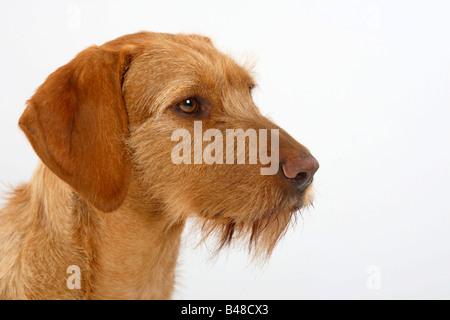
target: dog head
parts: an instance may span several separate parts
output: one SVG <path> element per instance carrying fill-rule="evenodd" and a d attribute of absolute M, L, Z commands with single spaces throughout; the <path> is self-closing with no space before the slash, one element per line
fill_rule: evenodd
<path fill-rule="evenodd" d="M 203 218 L 206 234 L 219 233 L 221 246 L 236 238 L 246 239 L 257 252 L 270 253 L 297 211 L 311 202 L 311 183 L 319 165 L 308 150 L 271 121 L 262 115 L 252 100 L 251 91 L 255 84 L 250 72 L 216 49 L 208 38 L 196 35 L 141 33 L 122 37 L 98 47 L 94 46 L 83 51 L 69 63 L 51 74 L 30 100 L 19 122 L 36 152 L 47 167 L 68 184 L 83 198 L 101 211 L 108 212 L 118 209 L 127 196 L 129 184 L 134 180 L 172 221 L 182 221 L 193 215 Z"/>

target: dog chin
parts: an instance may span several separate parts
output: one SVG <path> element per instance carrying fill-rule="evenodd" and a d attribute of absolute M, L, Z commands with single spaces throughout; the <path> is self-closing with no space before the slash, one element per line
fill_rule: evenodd
<path fill-rule="evenodd" d="M 310 197 L 306 195 L 297 195 L 295 199 L 289 199 L 292 201 L 283 202 L 269 211 L 250 214 L 243 218 L 242 215 L 233 215 L 228 212 L 224 213 L 216 213 L 212 219 L 199 219 L 200 225 L 203 235 L 203 239 L 211 237 L 215 238 L 217 242 L 215 253 L 219 253 L 222 249 L 233 244 L 246 245 L 252 260 L 265 261 L 269 258 L 273 250 L 279 241 L 296 221 L 297 214 L 304 208 L 310 204 Z"/>

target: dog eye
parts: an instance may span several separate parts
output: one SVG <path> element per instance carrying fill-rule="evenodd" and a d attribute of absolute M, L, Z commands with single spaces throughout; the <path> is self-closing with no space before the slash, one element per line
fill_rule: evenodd
<path fill-rule="evenodd" d="M 252 91 L 254 87 L 253 85 L 249 85 L 249 87 L 248 87 L 250 95 L 252 95 Z"/>
<path fill-rule="evenodd" d="M 200 105 L 196 98 L 190 98 L 178 103 L 176 107 L 182 112 L 190 114 L 195 113 L 200 111 Z"/>

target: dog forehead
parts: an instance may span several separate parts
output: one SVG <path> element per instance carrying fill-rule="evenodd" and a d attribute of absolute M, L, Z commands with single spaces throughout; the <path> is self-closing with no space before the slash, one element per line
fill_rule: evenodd
<path fill-rule="evenodd" d="M 229 56 L 223 53 L 217 49 L 209 38 L 200 35 L 170 34 L 161 34 L 160 37 L 148 45 L 143 52 L 142 57 L 148 64 L 149 73 L 162 72 L 168 77 L 173 77 L 177 80 L 189 80 L 188 78 L 194 78 L 212 86 L 217 86 L 217 84 L 243 84 L 247 85 L 248 82 L 253 82 L 248 71 L 237 63 Z"/>

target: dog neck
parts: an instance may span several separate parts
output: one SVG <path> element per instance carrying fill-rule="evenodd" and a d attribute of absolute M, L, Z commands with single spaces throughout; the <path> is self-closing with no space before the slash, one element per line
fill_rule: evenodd
<path fill-rule="evenodd" d="M 86 299 L 169 299 L 173 292 L 176 265 L 184 222 L 172 225 L 157 208 L 162 207 L 148 198 L 135 181 L 131 183 L 128 197 L 119 209 L 110 213 L 101 212 L 80 197 L 66 184 L 58 178 L 42 164 L 36 173 L 37 177 L 32 182 L 43 184 L 34 186 L 35 191 L 42 194 L 35 194 L 35 199 L 41 199 L 45 203 L 51 203 L 53 207 L 49 207 L 40 215 L 45 215 L 45 222 L 50 225 L 45 232 L 53 229 L 52 241 L 60 244 L 52 250 L 70 251 L 69 256 L 64 252 L 52 252 L 62 258 L 60 270 L 65 270 L 68 266 L 80 264 L 81 274 L 81 288 L 70 290 L 79 295 L 82 291 Z M 57 234 L 58 230 L 65 230 L 65 234 Z M 63 274 L 67 279 L 70 274 Z"/>

